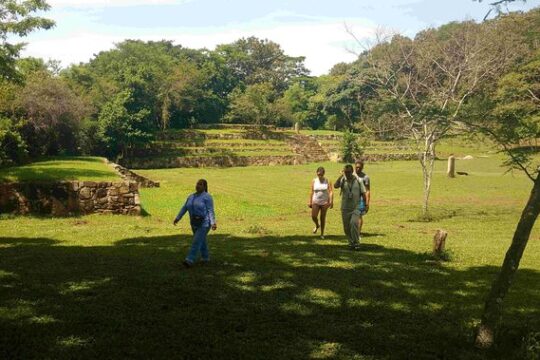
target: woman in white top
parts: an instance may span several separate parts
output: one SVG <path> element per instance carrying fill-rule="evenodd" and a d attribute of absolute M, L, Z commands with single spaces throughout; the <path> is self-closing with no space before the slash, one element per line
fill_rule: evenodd
<path fill-rule="evenodd" d="M 330 180 L 324 178 L 325 170 L 322 166 L 317 169 L 317 177 L 312 182 L 311 187 L 311 191 L 308 205 L 312 210 L 312 219 L 315 224 L 315 228 L 313 230 L 313 234 L 317 233 L 318 229 L 321 228 L 321 238 L 324 238 L 324 234 L 326 215 L 328 209 L 333 207 L 333 192 Z M 320 223 L 318 218 L 320 211 Z"/>

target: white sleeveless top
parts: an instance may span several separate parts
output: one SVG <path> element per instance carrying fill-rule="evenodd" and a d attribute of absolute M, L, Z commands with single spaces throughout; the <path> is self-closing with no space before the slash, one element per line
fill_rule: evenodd
<path fill-rule="evenodd" d="M 324 205 L 328 203 L 329 199 L 329 190 L 328 192 L 329 185 L 327 181 L 327 179 L 325 183 L 321 183 L 318 177 L 314 179 L 313 185 L 313 189 L 314 191 L 312 199 L 312 203 L 319 205 Z"/>

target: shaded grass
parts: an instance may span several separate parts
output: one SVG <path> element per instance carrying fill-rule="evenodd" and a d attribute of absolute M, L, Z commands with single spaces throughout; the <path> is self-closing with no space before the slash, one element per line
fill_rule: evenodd
<path fill-rule="evenodd" d="M 154 236 L 127 238 L 105 246 L 61 246 L 57 241 L 46 238 L 5 238 L 1 240 L 3 294 L 0 311 L 1 354 L 6 358 L 81 358 L 178 358 L 312 358 L 325 355 L 331 358 L 352 358 L 360 356 L 375 358 L 483 358 L 470 344 L 472 319 L 479 313 L 481 301 L 497 268 L 493 266 L 475 266 L 460 270 L 427 261 L 415 252 L 370 243 L 362 252 L 350 252 L 338 237 L 319 242 L 308 236 L 246 238 L 222 234 L 212 240 L 212 250 L 220 256 L 207 266 L 182 271 L 178 262 L 187 249 L 191 237 L 184 235 Z M 540 282 L 540 272 L 525 269 L 520 272 L 520 280 L 513 290 L 534 303 L 540 301 L 539 291 L 523 285 Z M 520 301 L 510 302 L 506 320 L 525 331 L 525 324 L 518 325 L 513 321 L 528 319 L 526 326 L 535 326 L 533 319 L 539 315 L 537 308 L 519 309 Z M 512 355 L 512 349 L 499 349 L 499 355 Z"/>

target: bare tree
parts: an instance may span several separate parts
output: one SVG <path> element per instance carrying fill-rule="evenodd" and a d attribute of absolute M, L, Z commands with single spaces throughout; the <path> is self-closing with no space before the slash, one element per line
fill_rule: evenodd
<path fill-rule="evenodd" d="M 382 99 L 390 97 L 398 103 L 398 116 L 407 123 L 404 136 L 413 139 L 417 144 L 423 176 L 423 214 L 427 216 L 429 209 L 429 201 L 437 142 L 450 131 L 454 122 L 459 119 L 467 99 L 489 80 L 499 75 L 514 55 L 507 42 L 497 41 L 498 36 L 493 36 L 497 29 L 487 24 L 481 26 L 473 22 L 451 24 L 439 29 L 429 29 L 418 34 L 414 40 L 399 35 L 387 36 L 378 34 L 376 45 L 361 55 L 369 70 L 363 73 L 361 81 L 367 82 Z"/>
<path fill-rule="evenodd" d="M 489 3 L 490 7 L 490 8 L 486 14 L 483 19 L 484 21 L 488 19 L 491 13 L 495 12 L 496 13 L 500 14 L 504 12 L 504 10 L 508 10 L 508 6 L 510 3 L 521 2 L 525 3 L 527 1 L 525 0 L 499 0 Z M 483 0 L 474 0 L 479 2 L 483 2 Z"/>

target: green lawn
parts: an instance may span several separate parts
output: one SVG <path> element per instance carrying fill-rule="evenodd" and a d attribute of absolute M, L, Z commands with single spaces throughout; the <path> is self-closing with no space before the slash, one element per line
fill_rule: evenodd
<path fill-rule="evenodd" d="M 418 162 L 390 162 L 366 165 L 373 184 L 372 207 L 366 219 L 362 252 L 349 252 L 341 230 L 339 210 L 330 210 L 326 241 L 309 234 L 312 227 L 307 205 L 309 184 L 318 165 L 206 169 L 139 170 L 140 174 L 161 182 L 160 188 L 142 190 L 142 202 L 148 217 L 133 217 L 97 215 L 75 218 L 4 217 L 0 222 L 0 358 L 70 358 L 333 359 L 481 359 L 487 356 L 503 359 L 524 358 L 522 339 L 540 331 L 540 227 L 536 227 L 505 305 L 503 339 L 493 353 L 482 354 L 470 346 L 474 327 L 478 322 L 486 292 L 501 263 L 532 183 L 519 173 L 505 175 L 498 156 L 457 161 L 457 170 L 470 173 L 453 179 L 445 178 L 445 161 L 437 162 L 431 202 L 436 222 L 416 222 L 420 207 L 422 181 Z M 170 222 L 199 178 L 206 178 L 215 200 L 219 229 L 210 235 L 211 264 L 186 270 L 179 266 L 192 240 L 185 218 L 175 229 Z M 452 262 L 435 263 L 429 256 L 434 231 L 439 228 L 447 229 Z M 329 178 L 334 181 L 341 168 L 341 164 L 325 163 Z"/>
<path fill-rule="evenodd" d="M 53 181 L 76 180 L 101 181 L 117 181 L 121 180 L 113 168 L 107 165 L 104 158 L 96 157 L 64 157 L 60 158 L 48 158 L 44 160 L 33 162 L 24 166 L 4 168 L 0 168 L 0 182 L 39 181 Z"/>

